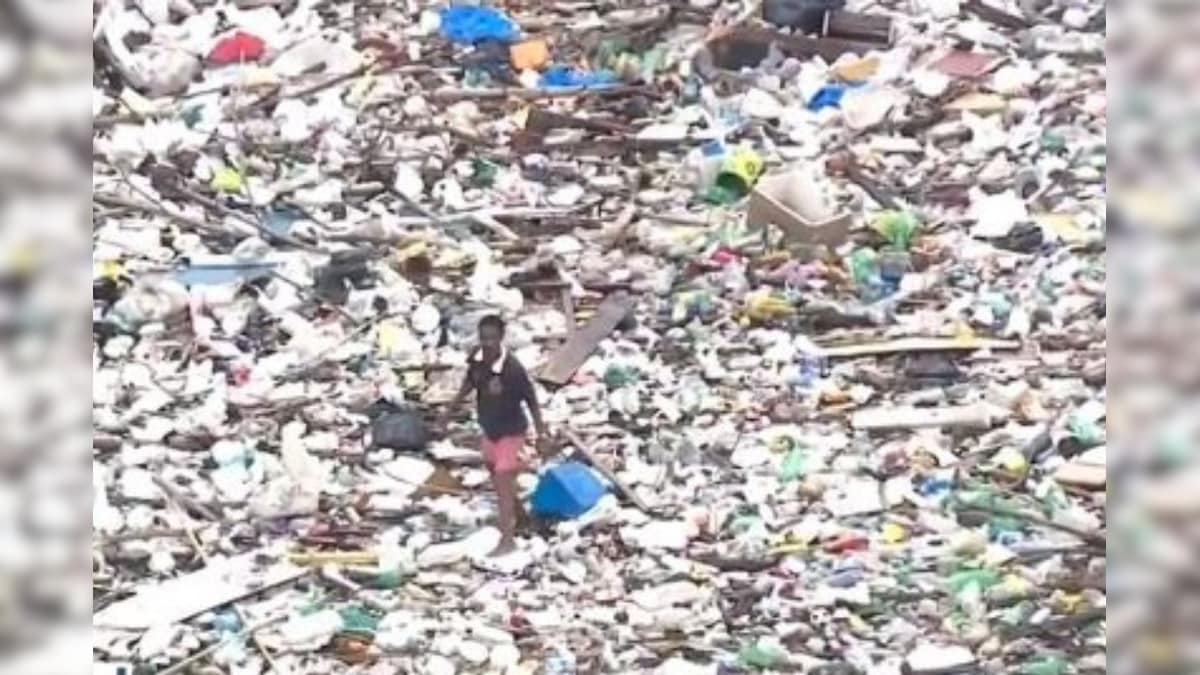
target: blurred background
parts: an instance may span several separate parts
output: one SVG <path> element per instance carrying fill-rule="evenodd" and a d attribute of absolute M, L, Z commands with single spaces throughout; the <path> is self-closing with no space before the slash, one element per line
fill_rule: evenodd
<path fill-rule="evenodd" d="M 90 594 L 86 593 L 90 570 L 87 515 L 90 510 L 90 474 L 86 438 L 90 435 L 89 372 L 87 367 L 88 229 L 90 123 L 88 90 L 90 6 L 74 0 L 8 0 L 0 4 L 0 383 L 0 522 L 0 673 L 76 673 L 91 668 L 88 653 Z"/>
<path fill-rule="evenodd" d="M 1108 418 L 1111 447 L 1109 535 L 1109 670 L 1116 673 L 1182 673 L 1200 670 L 1197 573 L 1200 564 L 1200 467 L 1196 453 L 1196 385 L 1200 380 L 1199 343 L 1194 332 L 1200 307 L 1200 246 L 1197 241 L 1196 183 L 1200 154 L 1196 83 L 1200 77 L 1200 47 L 1195 39 L 1200 23 L 1200 6 L 1193 2 L 1109 2 L 1108 53 L 1111 120 L 1115 135 L 1110 146 L 1110 231 L 1113 246 L 1108 253 L 1113 335 Z"/>
<path fill-rule="evenodd" d="M 93 62 L 85 46 L 95 6 L 76 0 L 6 0 L 0 3 L 0 296 L 0 438 L 2 477 L 0 500 L 0 673 L 84 673 L 90 597 L 85 585 L 90 576 L 85 533 L 90 496 L 90 470 L 84 450 L 90 422 L 84 330 L 90 185 L 85 167 L 91 127 L 83 75 Z M 1199 632 L 1200 518 L 1200 466 L 1196 454 L 1195 386 L 1200 376 L 1200 342 L 1190 329 L 1200 326 L 1200 246 L 1195 237 L 1200 166 L 1200 122 L 1195 103 L 1200 94 L 1200 6 L 1193 2 L 1111 1 L 1109 8 L 1109 55 L 1115 136 L 1112 143 L 1110 279 L 1114 280 L 1114 360 L 1109 416 L 1113 449 L 1109 591 L 1110 669 L 1115 673 L 1194 672 L 1200 669 Z"/>

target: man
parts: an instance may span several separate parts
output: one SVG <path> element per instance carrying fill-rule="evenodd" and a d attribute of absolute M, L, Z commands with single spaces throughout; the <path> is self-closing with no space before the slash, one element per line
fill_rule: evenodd
<path fill-rule="evenodd" d="M 498 502 L 498 518 L 502 539 L 493 555 L 501 555 L 515 550 L 515 533 L 521 509 L 516 490 L 516 477 L 522 467 L 520 456 L 528 426 L 522 404 L 527 405 L 534 422 L 539 449 L 546 449 L 549 439 L 533 385 L 523 365 L 504 348 L 505 323 L 498 315 L 487 315 L 478 324 L 479 347 L 468 357 L 468 371 L 458 393 L 450 405 L 450 412 L 458 407 L 472 389 L 476 392 L 478 421 L 482 429 L 481 450 L 491 475 Z"/>

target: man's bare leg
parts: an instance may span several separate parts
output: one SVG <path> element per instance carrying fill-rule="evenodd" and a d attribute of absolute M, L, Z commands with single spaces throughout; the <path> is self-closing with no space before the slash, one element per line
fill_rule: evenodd
<path fill-rule="evenodd" d="M 515 550 L 515 538 L 518 510 L 516 487 L 516 472 L 493 472 L 492 479 L 498 502 L 498 524 L 502 536 L 499 544 L 492 555 L 502 555 Z"/>

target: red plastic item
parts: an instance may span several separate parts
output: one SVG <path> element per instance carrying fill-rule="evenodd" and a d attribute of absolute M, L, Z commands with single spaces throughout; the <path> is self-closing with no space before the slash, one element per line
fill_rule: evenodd
<path fill-rule="evenodd" d="M 714 263 L 721 266 L 725 266 L 740 260 L 741 256 L 738 252 L 722 247 L 714 251 L 710 259 Z"/>
<path fill-rule="evenodd" d="M 265 51 L 265 43 L 261 38 L 245 32 L 238 31 L 218 41 L 208 56 L 210 62 L 220 65 L 232 64 L 232 63 L 257 61 Z"/>
<path fill-rule="evenodd" d="M 867 537 L 860 535 L 844 535 L 825 543 L 823 549 L 829 553 L 842 553 L 865 550 L 869 547 L 869 541 Z"/>

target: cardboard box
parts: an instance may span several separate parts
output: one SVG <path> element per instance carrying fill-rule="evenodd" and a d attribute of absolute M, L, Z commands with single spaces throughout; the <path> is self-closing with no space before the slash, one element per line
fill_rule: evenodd
<path fill-rule="evenodd" d="M 747 225 L 752 228 L 759 228 L 774 224 L 785 232 L 789 242 L 798 244 L 823 245 L 833 248 L 848 240 L 853 220 L 852 213 L 841 209 L 826 196 L 810 170 L 794 169 L 786 172 L 767 176 L 759 180 L 749 199 L 746 218 Z"/>

